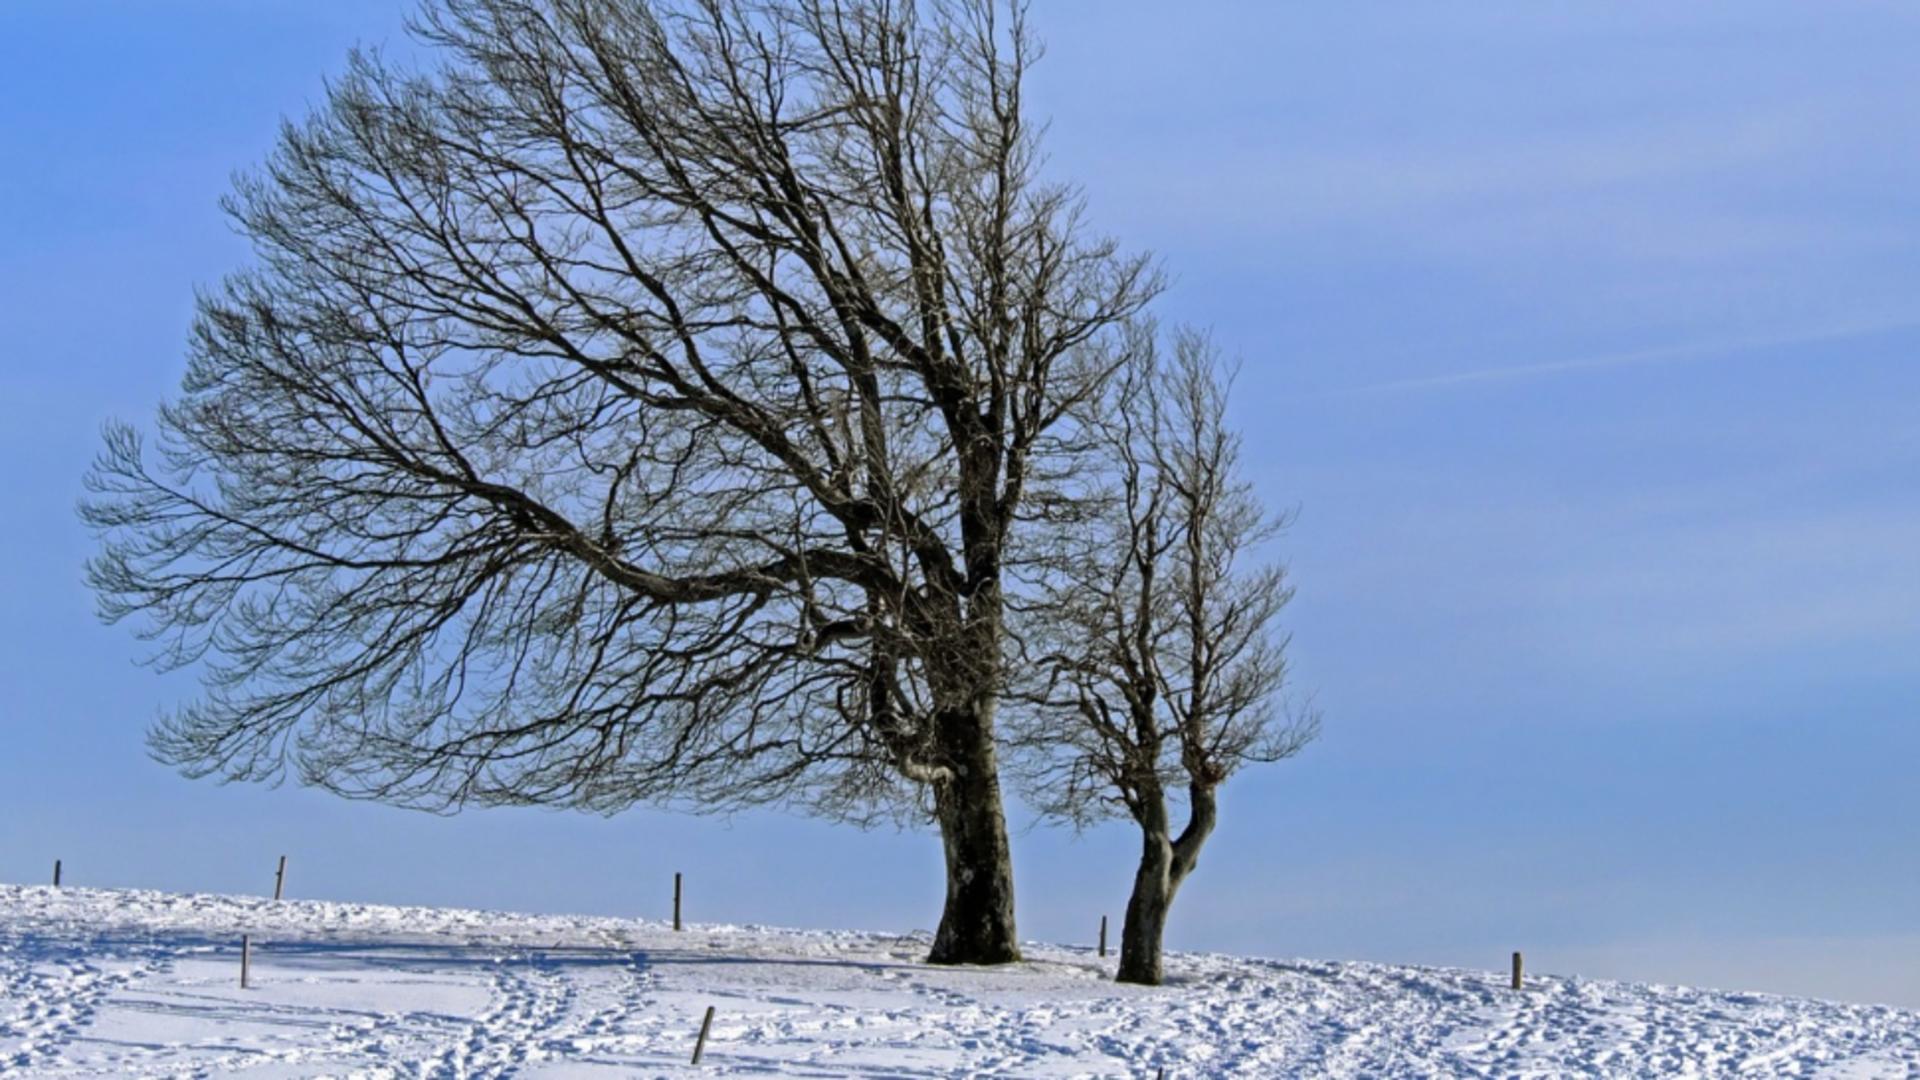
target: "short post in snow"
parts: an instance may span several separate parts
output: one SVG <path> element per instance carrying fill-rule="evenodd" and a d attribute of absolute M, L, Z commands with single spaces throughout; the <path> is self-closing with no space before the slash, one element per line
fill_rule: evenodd
<path fill-rule="evenodd" d="M 674 874 L 673 915 L 673 929 L 677 931 L 682 930 L 682 875 L 679 871 Z"/>
<path fill-rule="evenodd" d="M 1513 990 L 1520 990 L 1523 986 L 1523 957 L 1521 951 L 1515 951 L 1512 955 L 1511 984 Z"/>
<path fill-rule="evenodd" d="M 61 886 L 62 870 L 62 860 L 56 859 L 53 872 L 53 886 L 57 888 Z"/>
<path fill-rule="evenodd" d="M 693 1054 L 691 1064 L 699 1065 L 701 1061 L 715 1011 L 715 1006 L 708 1006 L 706 1009 Z"/>
<path fill-rule="evenodd" d="M 287 860 L 287 856 L 283 854 L 279 858 L 276 873 L 274 892 L 274 900 L 278 901 L 282 899 Z"/>
<path fill-rule="evenodd" d="M 240 986 L 244 990 L 249 988 L 250 978 L 250 936 L 244 934 L 242 940 Z"/>
<path fill-rule="evenodd" d="M 1100 923 L 1098 946 L 1098 955 L 1103 958 L 1107 955 L 1107 929 L 1108 921 L 1107 916 L 1102 915 Z"/>

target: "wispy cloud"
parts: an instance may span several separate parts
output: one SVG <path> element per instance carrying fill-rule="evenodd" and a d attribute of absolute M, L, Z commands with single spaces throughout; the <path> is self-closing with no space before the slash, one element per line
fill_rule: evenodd
<path fill-rule="evenodd" d="M 1386 381 L 1330 392 L 1328 396 L 1355 396 L 1417 392 L 1639 366 L 1654 366 L 1719 359 L 1774 349 L 1846 341 L 1920 327 L 1920 319 L 1909 318 L 1868 321 L 1813 330 L 1686 343 L 1532 363 L 1490 367 Z"/>

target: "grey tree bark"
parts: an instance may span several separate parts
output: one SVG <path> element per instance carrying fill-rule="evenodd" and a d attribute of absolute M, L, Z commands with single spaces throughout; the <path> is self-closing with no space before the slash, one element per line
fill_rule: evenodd
<path fill-rule="evenodd" d="M 1165 795 L 1159 791 L 1143 792 L 1142 813 L 1136 821 L 1141 834 L 1142 852 L 1123 923 L 1116 981 L 1159 986 L 1164 980 L 1164 937 L 1171 906 L 1181 886 L 1198 865 L 1199 854 L 1217 821 L 1217 800 L 1214 790 L 1197 785 L 1189 790 L 1188 821 L 1177 837 L 1170 834 Z"/>
<path fill-rule="evenodd" d="M 947 717 L 944 729 L 952 735 L 951 757 L 957 762 L 950 778 L 934 783 L 934 801 L 942 838 L 946 876 L 946 900 L 930 954 L 937 960 L 977 963 L 1010 961 L 1020 958 L 1015 929 L 1013 870 L 1006 834 L 991 714 Z"/>

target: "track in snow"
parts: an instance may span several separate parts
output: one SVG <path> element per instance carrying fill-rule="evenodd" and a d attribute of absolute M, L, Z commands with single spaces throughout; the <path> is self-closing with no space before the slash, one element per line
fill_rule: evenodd
<path fill-rule="evenodd" d="M 917 962 L 925 942 L 874 935 L 699 926 L 678 934 L 657 923 L 132 892 L 0 886 L 0 1076 L 34 1077 L 222 1075 L 448 1077 L 691 1075 L 687 1062 L 702 1010 L 719 1008 L 702 1075 L 861 1076 L 1168 1076 L 1920 1076 L 1920 1016 L 1903 1010 L 1575 979 L 1540 978 L 1516 994 L 1499 973 L 1182 955 L 1169 958 L 1170 986 L 1156 990 L 1112 985 L 1109 966 L 1083 950 L 1031 946 L 1027 963 L 1000 970 L 930 968 Z M 237 939 L 246 932 L 256 941 L 254 990 L 237 989 Z"/>

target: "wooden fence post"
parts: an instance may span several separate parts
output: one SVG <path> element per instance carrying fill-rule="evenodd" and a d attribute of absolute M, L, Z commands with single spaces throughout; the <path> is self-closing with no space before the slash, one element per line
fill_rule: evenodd
<path fill-rule="evenodd" d="M 243 934 L 242 945 L 240 986 L 243 990 L 249 988 L 250 976 L 250 936 Z"/>
<path fill-rule="evenodd" d="M 1103 958 L 1107 955 L 1107 929 L 1108 919 L 1104 914 L 1101 918 L 1099 934 L 1098 955 Z"/>
<path fill-rule="evenodd" d="M 282 899 L 287 860 L 287 856 L 283 854 L 279 857 L 274 890 L 274 900 L 278 901 Z"/>
<path fill-rule="evenodd" d="M 699 1065 L 701 1061 L 715 1011 L 715 1007 L 707 1006 L 692 1058 L 692 1065 Z"/>
<path fill-rule="evenodd" d="M 61 886 L 62 870 L 62 861 L 57 858 L 54 865 L 53 878 L 53 886 L 57 888 Z"/>
<path fill-rule="evenodd" d="M 682 875 L 679 871 L 674 874 L 673 919 L 673 928 L 677 931 L 682 930 Z"/>
<path fill-rule="evenodd" d="M 1515 951 L 1512 955 L 1511 987 L 1515 990 L 1523 989 L 1523 958 L 1521 952 Z"/>

